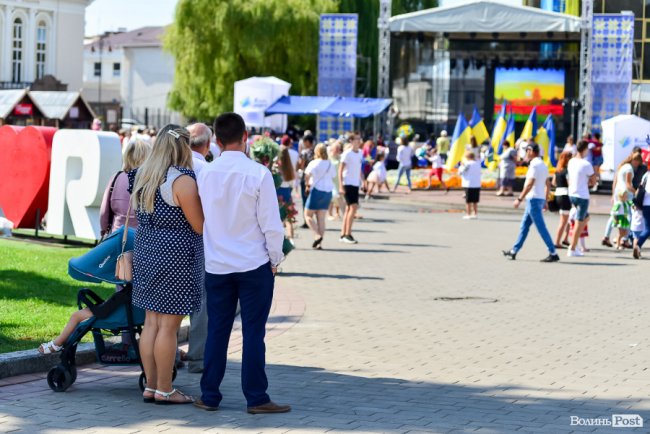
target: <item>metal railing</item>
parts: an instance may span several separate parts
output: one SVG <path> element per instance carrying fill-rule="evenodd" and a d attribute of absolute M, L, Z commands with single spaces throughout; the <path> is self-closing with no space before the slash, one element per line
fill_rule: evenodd
<path fill-rule="evenodd" d="M 32 86 L 33 82 L 20 82 L 4 81 L 0 81 L 0 90 L 18 89 L 22 89 L 29 88 Z"/>

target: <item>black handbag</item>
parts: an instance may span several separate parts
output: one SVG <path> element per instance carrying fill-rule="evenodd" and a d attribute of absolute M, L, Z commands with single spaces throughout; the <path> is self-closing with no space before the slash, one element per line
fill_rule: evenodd
<path fill-rule="evenodd" d="M 646 194 L 646 191 L 645 186 L 647 182 L 647 174 L 645 174 L 642 179 L 636 191 L 633 199 L 633 203 L 636 208 L 641 209 L 643 206 L 644 199 Z"/>

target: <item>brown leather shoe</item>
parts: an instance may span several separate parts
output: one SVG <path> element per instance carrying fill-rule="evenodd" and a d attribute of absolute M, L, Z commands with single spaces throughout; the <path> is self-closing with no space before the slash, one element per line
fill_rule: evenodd
<path fill-rule="evenodd" d="M 197 400 L 193 402 L 194 406 L 203 410 L 210 411 L 217 411 L 218 409 L 218 407 L 213 407 L 206 404 L 200 399 Z"/>
<path fill-rule="evenodd" d="M 291 411 L 291 407 L 288 405 L 280 405 L 270 401 L 268 403 L 261 405 L 253 407 L 248 407 L 247 412 L 251 414 L 260 414 L 281 413 L 285 413 Z"/>

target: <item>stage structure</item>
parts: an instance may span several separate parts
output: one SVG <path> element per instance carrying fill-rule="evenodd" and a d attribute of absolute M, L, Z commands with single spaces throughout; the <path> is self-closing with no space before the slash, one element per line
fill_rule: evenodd
<path fill-rule="evenodd" d="M 391 40 L 390 77 L 391 95 L 400 119 L 409 121 L 420 135 L 454 128 L 459 112 L 469 116 L 476 105 L 489 126 L 505 100 L 512 109 L 520 130 L 533 107 L 537 106 L 540 125 L 549 114 L 554 114 L 559 139 L 571 129 L 571 101 L 578 96 L 581 18 L 537 8 L 505 4 L 489 0 L 470 0 L 462 5 L 435 8 L 392 17 L 390 21 Z"/>

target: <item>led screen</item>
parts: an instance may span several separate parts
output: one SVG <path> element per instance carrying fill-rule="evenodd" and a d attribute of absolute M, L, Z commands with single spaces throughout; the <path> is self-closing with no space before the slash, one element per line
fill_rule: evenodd
<path fill-rule="evenodd" d="M 495 85 L 494 89 L 495 109 L 495 117 L 499 114 L 504 100 L 507 100 L 508 109 L 512 109 L 517 121 L 525 121 L 533 107 L 537 106 L 538 117 L 543 118 L 550 114 L 559 116 L 563 115 L 562 101 L 565 95 L 565 71 L 561 69 L 554 69 L 506 68 L 500 67 L 495 69 Z"/>

